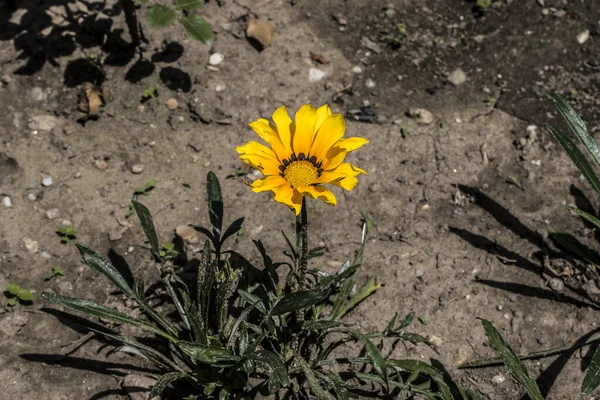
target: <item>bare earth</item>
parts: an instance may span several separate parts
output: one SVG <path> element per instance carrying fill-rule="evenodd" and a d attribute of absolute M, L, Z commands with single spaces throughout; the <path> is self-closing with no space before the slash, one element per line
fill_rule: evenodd
<path fill-rule="evenodd" d="M 35 305 L 10 307 L 0 298 L 0 391 L 5 399 L 126 399 L 127 375 L 151 375 L 148 366 L 93 339 L 69 353 L 86 332 L 67 327 L 54 316 L 40 310 L 44 305 L 38 294 L 50 290 L 122 307 L 122 301 L 102 277 L 82 265 L 73 245 L 62 245 L 56 231 L 66 219 L 77 229 L 77 240 L 112 258 L 125 257 L 137 277 L 152 280 L 146 253 L 131 246 L 143 243 L 143 233 L 135 218 L 125 218 L 133 190 L 156 178 L 156 188 L 140 200 L 152 210 L 162 241 L 172 240 L 176 226 L 191 223 L 208 225 L 204 200 L 205 175 L 211 169 L 221 179 L 228 218 L 245 217 L 245 232 L 233 246 L 253 261 L 259 258 L 251 240 L 261 239 L 276 259 L 285 247 L 280 229 L 292 233 L 294 217 L 286 207 L 273 202 L 268 194 L 252 194 L 244 183 L 254 175 L 226 178 L 243 168 L 233 148 L 255 138 L 247 124 L 258 117 L 267 117 L 282 104 L 295 112 L 303 103 L 326 104 L 348 116 L 347 135 L 367 137 L 371 143 L 349 158 L 368 173 L 352 193 L 337 192 L 339 206 L 332 208 L 320 202 L 310 202 L 311 239 L 314 246 L 323 241 L 329 251 L 312 266 L 330 272 L 351 256 L 360 238 L 361 216 L 368 211 L 374 222 L 362 277 L 374 276 L 385 286 L 351 314 L 351 320 L 367 331 L 383 328 L 396 311 L 402 316 L 413 310 L 430 324 L 413 327 L 436 344 L 440 355 L 423 347 L 404 347 L 400 356 L 439 360 L 458 381 L 492 399 L 520 399 L 522 394 L 502 367 L 458 371 L 460 363 L 493 355 L 477 316 L 491 320 L 518 352 L 528 352 L 573 343 L 596 329 L 599 290 L 594 269 L 560 249 L 548 236 L 549 228 L 563 228 L 589 247 L 598 248 L 592 231 L 556 203 L 575 204 L 593 212 L 597 203 L 573 165 L 541 125 L 545 121 L 560 125 L 559 119 L 535 90 L 554 89 L 585 115 L 592 133 L 600 130 L 600 9 L 590 1 L 545 1 L 545 9 L 534 0 L 500 1 L 481 16 L 469 1 L 406 1 L 315 0 L 281 1 L 226 0 L 222 8 L 212 0 L 201 11 L 214 27 L 216 37 L 211 49 L 187 37 L 179 25 L 158 31 L 144 26 L 149 42 L 141 56 L 127 51 L 128 32 L 116 1 L 79 3 L 21 1 L 16 11 L 0 0 L 0 167 L 0 197 L 9 196 L 13 207 L 0 206 L 0 287 L 12 282 L 37 292 Z M 526 362 L 548 399 L 576 399 L 590 354 L 588 347 L 562 356 Z M 85 81 L 100 83 L 108 103 L 98 121 L 77 122 L 79 85 Z M 243 36 L 248 16 L 261 18 L 275 26 L 273 44 L 259 53 Z M 429 125 L 407 115 L 408 108 L 424 108 L 433 114 Z M 210 53 L 221 52 L 225 60 L 215 68 L 207 68 Z M 149 86 L 155 86 L 159 96 L 140 104 L 141 94 Z M 44 281 L 54 265 L 62 266 L 66 276 Z M 326 72 L 322 81 L 309 82 L 310 67 Z M 591 37 L 581 45 L 576 36 L 588 29 Z M 173 97 L 179 105 L 172 111 L 165 103 Z M 145 166 L 140 174 L 130 172 L 135 163 Z M 397 23 L 403 23 L 408 36 L 399 33 Z M 47 176 L 54 180 L 50 186 L 41 185 Z"/>

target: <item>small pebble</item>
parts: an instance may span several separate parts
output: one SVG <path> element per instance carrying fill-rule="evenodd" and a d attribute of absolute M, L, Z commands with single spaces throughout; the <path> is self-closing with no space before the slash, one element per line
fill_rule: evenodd
<path fill-rule="evenodd" d="M 57 218 L 59 215 L 59 209 L 57 208 L 51 208 L 53 209 L 46 210 L 45 214 L 47 218 L 51 220 Z"/>
<path fill-rule="evenodd" d="M 221 92 L 225 91 L 226 87 L 226 86 L 222 84 L 218 84 L 215 88 L 215 90 L 217 93 L 221 93 Z"/>
<path fill-rule="evenodd" d="M 177 109 L 178 105 L 177 99 L 171 98 L 169 99 L 168 99 L 166 104 L 168 109 L 170 110 L 174 110 Z"/>
<path fill-rule="evenodd" d="M 144 165 L 142 164 L 134 164 L 131 168 L 131 172 L 134 174 L 140 174 L 142 173 L 144 169 Z"/>
<path fill-rule="evenodd" d="M 5 196 L 2 198 L 2 202 L 3 206 L 8 207 L 12 207 L 13 203 L 12 204 L 12 200 L 9 196 Z"/>
<path fill-rule="evenodd" d="M 553 278 L 549 280 L 549 285 L 553 291 L 561 292 L 564 288 L 564 283 L 562 280 L 562 279 L 557 278 Z"/>
<path fill-rule="evenodd" d="M 29 252 L 33 253 L 37 253 L 39 249 L 39 242 L 27 237 L 23 237 L 22 242 L 24 246 Z"/>
<path fill-rule="evenodd" d="M 53 178 L 51 177 L 44 177 L 42 181 L 42 185 L 45 187 L 49 187 L 53 185 Z"/>
<path fill-rule="evenodd" d="M 502 305 L 498 305 L 497 308 L 498 311 L 502 311 L 503 310 L 503 306 Z"/>
<path fill-rule="evenodd" d="M 415 271 L 415 276 L 418 277 L 422 277 L 424 274 L 424 270 L 420 268 L 416 268 Z"/>
<path fill-rule="evenodd" d="M 502 375 L 497 375 L 492 378 L 492 383 L 496 385 L 498 385 L 502 384 L 505 380 L 506 378 Z"/>
<path fill-rule="evenodd" d="M 588 40 L 590 36 L 590 31 L 588 30 L 586 30 L 577 35 L 577 40 L 579 44 L 583 44 Z"/>
<path fill-rule="evenodd" d="M 315 68 L 310 68 L 309 71 L 309 82 L 313 83 L 321 81 L 325 76 L 325 72 L 319 69 Z"/>
<path fill-rule="evenodd" d="M 224 59 L 224 55 L 220 53 L 213 53 L 209 58 L 209 64 L 213 66 L 216 66 L 220 64 Z"/>
<path fill-rule="evenodd" d="M 365 85 L 368 88 L 373 88 L 377 85 L 376 84 L 374 80 L 369 78 L 369 79 L 366 80 Z"/>
<path fill-rule="evenodd" d="M 467 78 L 467 77 L 466 73 L 460 68 L 458 68 L 449 74 L 447 80 L 451 83 L 456 86 L 458 86 L 466 82 Z"/>
<path fill-rule="evenodd" d="M 355 74 L 359 74 L 363 72 L 362 68 L 360 66 L 356 66 L 352 68 L 352 72 Z"/>
<path fill-rule="evenodd" d="M 193 228 L 186 225 L 181 225 L 176 227 L 176 232 L 177 236 L 178 236 L 185 241 L 191 242 L 195 242 L 196 240 L 197 231 Z"/>
<path fill-rule="evenodd" d="M 40 255 L 41 255 L 42 258 L 47 259 L 51 259 L 52 257 L 52 256 L 49 252 L 45 251 L 42 251 Z"/>

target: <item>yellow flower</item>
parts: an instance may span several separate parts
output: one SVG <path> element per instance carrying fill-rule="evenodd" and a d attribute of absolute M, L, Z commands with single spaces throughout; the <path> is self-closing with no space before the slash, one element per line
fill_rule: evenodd
<path fill-rule="evenodd" d="M 262 117 L 249 125 L 270 147 L 253 141 L 236 148 L 242 160 L 263 173 L 266 178 L 257 180 L 251 185 L 254 192 L 273 191 L 275 200 L 288 206 L 298 215 L 301 209 L 303 196 L 320 199 L 331 205 L 336 205 L 336 197 L 322 184 L 333 184 L 350 191 L 358 184 L 357 175 L 367 172 L 349 163 L 342 163 L 348 153 L 357 149 L 369 141 L 359 137 L 344 138 L 345 122 L 341 114 L 333 114 L 327 104 L 317 109 L 308 104 L 301 107 L 295 115 L 295 124 L 290 118 L 284 105 L 274 112 L 273 117 L 274 124 Z"/>

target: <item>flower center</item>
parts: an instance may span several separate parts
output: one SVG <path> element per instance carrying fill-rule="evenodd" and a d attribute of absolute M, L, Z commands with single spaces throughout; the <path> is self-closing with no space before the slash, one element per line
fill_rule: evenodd
<path fill-rule="evenodd" d="M 301 186 L 307 186 L 314 183 L 320 175 L 319 170 L 311 161 L 305 160 L 300 160 L 296 161 L 292 161 L 289 165 L 287 165 L 282 173 L 283 177 L 290 183 L 292 187 L 297 188 Z"/>

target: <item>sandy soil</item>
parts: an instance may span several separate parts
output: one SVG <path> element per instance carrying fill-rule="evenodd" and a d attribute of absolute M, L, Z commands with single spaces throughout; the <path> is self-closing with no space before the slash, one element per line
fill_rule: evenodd
<path fill-rule="evenodd" d="M 368 137 L 369 145 L 349 158 L 370 173 L 351 194 L 338 192 L 339 207 L 310 202 L 311 241 L 326 243 L 328 252 L 312 266 L 331 272 L 352 255 L 360 236 L 360 219 L 368 211 L 375 225 L 366 254 L 363 279 L 373 275 L 385 286 L 352 313 L 351 319 L 366 331 L 382 328 L 393 314 L 414 311 L 430 323 L 414 327 L 438 345 L 439 356 L 423 347 L 404 348 L 406 356 L 438 360 L 461 382 L 491 399 L 520 399 L 522 394 L 502 367 L 458 371 L 462 362 L 492 355 L 477 316 L 492 320 L 519 353 L 573 343 L 596 329 L 599 290 L 594 268 L 563 251 L 547 236 L 550 228 L 563 228 L 594 250 L 598 248 L 593 231 L 556 203 L 574 204 L 594 212 L 597 202 L 571 162 L 540 125 L 545 121 L 561 125 L 549 105 L 536 91 L 550 88 L 565 96 L 588 120 L 592 133 L 600 129 L 599 9 L 589 1 L 496 1 L 484 14 L 474 9 L 474 2 L 324 0 L 272 1 L 225 0 L 223 8 L 211 1 L 201 10 L 217 33 L 212 48 L 190 39 L 178 26 L 162 30 L 144 29 L 149 42 L 140 55 L 129 50 L 126 26 L 117 4 L 110 2 L 23 1 L 15 11 L 0 2 L 0 195 L 11 198 L 12 207 L 0 206 L 0 286 L 14 282 L 39 294 L 48 290 L 122 306 L 105 280 L 82 265 L 73 246 L 61 244 L 56 229 L 69 222 L 77 231 L 77 239 L 115 260 L 125 258 L 137 276 L 152 279 L 145 253 L 131 246 L 142 243 L 144 236 L 135 218 L 125 219 L 133 190 L 156 178 L 156 188 L 141 199 L 154 214 L 162 241 L 172 240 L 176 226 L 189 223 L 207 224 L 204 191 L 205 174 L 212 169 L 221 180 L 229 219 L 245 216 L 245 233 L 233 246 L 252 260 L 259 259 L 251 239 L 261 239 L 275 257 L 285 248 L 279 230 L 293 231 L 293 215 L 266 194 L 252 194 L 243 183 L 255 175 L 234 176 L 243 167 L 233 148 L 255 137 L 246 124 L 258 117 L 267 117 L 282 104 L 295 111 L 302 103 L 325 104 L 348 116 L 348 135 Z M 151 374 L 148 366 L 93 339 L 75 348 L 86 332 L 65 326 L 54 316 L 40 310 L 44 302 L 10 308 L 3 297 L 0 301 L 0 389 L 6 399 L 98 399 L 124 399 L 132 375 Z M 548 399 L 576 399 L 590 355 L 588 349 L 526 363 Z M 82 82 L 101 84 L 108 104 L 99 119 L 81 123 L 77 103 Z M 274 42 L 260 53 L 243 36 L 248 17 L 259 17 L 275 26 Z M 432 114 L 430 123 L 407 116 L 408 108 L 424 108 Z M 210 53 L 221 52 L 225 60 L 216 67 L 207 67 Z M 54 265 L 62 266 L 66 276 L 44 280 Z M 153 85 L 159 96 L 141 103 L 142 92 Z M 309 69 L 321 69 L 326 77 L 309 83 Z M 588 29 L 591 37 L 581 45 L 576 36 Z M 133 165 L 143 164 L 143 172 L 132 174 Z M 176 109 L 167 108 L 169 98 L 178 101 Z M 51 176 L 52 185 L 41 184 Z"/>

